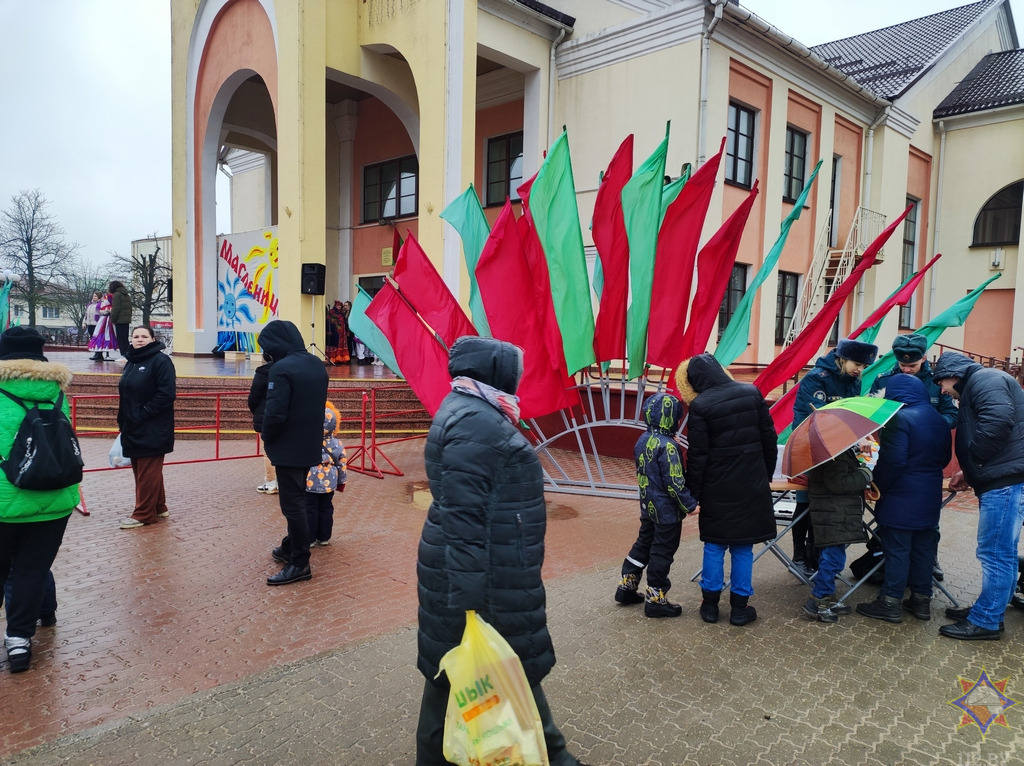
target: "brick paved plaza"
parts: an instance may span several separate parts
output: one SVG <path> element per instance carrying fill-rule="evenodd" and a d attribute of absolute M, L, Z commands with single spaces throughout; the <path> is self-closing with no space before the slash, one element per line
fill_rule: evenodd
<path fill-rule="evenodd" d="M 87 473 L 84 489 L 92 516 L 73 515 L 55 569 L 60 604 L 57 628 L 38 629 L 33 670 L 14 676 L 0 669 L 0 762 L 14 764 L 412 764 L 421 677 L 415 669 L 415 550 L 427 500 L 420 439 L 392 447 L 388 453 L 407 475 L 379 480 L 355 474 L 336 504 L 335 545 L 313 551 L 314 580 L 282 588 L 267 588 L 263 579 L 276 569 L 268 551 L 284 531 L 276 500 L 253 491 L 262 478 L 262 461 L 250 459 L 167 467 L 169 521 L 137 531 L 118 531 L 116 522 L 129 513 L 133 490 L 130 471 Z M 1014 699 L 1024 699 L 1024 613 L 1009 611 L 1002 642 L 956 642 L 937 636 L 945 599 L 933 601 L 933 621 L 892 625 L 852 615 L 829 627 L 800 616 L 806 590 L 769 555 L 754 567 L 758 621 L 744 628 L 702 624 L 697 613 L 700 587 L 687 581 L 701 561 L 695 518 L 686 522 L 671 595 L 686 608 L 679 620 L 646 620 L 640 608 L 618 608 L 612 600 L 618 566 L 635 533 L 637 511 L 634 503 L 550 494 L 547 563 L 549 618 L 559 663 L 544 684 L 555 715 L 579 757 L 592 764 L 808 764 L 1015 764 L 1024 761 L 1024 704 L 1005 710 L 1005 725 L 957 727 L 963 714 L 947 703 L 963 693 L 957 677 L 976 680 L 983 669 Z M 969 602 L 980 587 L 980 570 L 973 556 L 977 501 L 968 493 L 944 510 L 941 555 L 953 595 Z M 106 440 L 85 440 L 88 465 L 105 463 Z M 179 442 L 175 458 L 211 454 L 207 443 Z M 873 599 L 875 589 L 867 586 L 853 601 Z"/>

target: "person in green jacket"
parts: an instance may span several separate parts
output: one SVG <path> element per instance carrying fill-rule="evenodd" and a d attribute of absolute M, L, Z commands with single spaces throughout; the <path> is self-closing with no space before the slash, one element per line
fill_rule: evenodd
<path fill-rule="evenodd" d="M 115 280 L 110 282 L 108 290 L 111 296 L 111 306 L 110 321 L 114 328 L 121 357 L 124 358 L 131 347 L 129 340 L 129 327 L 132 321 L 133 308 L 127 288 L 119 281 Z"/>
<path fill-rule="evenodd" d="M 7 625 L 4 640 L 11 673 L 23 671 L 30 667 L 32 639 L 49 579 L 48 574 L 60 547 L 69 518 L 80 498 L 78 483 L 60 490 L 23 490 L 11 484 L 4 473 L 0 471 L 0 591 L 11 578 L 10 597 L 6 605 Z M 0 334 L 0 389 L 24 400 L 53 403 L 71 382 L 72 373 L 66 366 L 49 362 L 43 354 L 44 338 L 30 327 L 13 327 Z M 0 396 L 0 455 L 8 456 L 26 412 L 16 401 Z M 69 408 L 66 399 L 63 405 L 66 416 Z"/>

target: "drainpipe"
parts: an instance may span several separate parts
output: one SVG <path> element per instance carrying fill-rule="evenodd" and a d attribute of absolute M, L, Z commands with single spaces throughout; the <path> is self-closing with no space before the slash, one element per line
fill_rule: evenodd
<path fill-rule="evenodd" d="M 944 156 L 946 144 L 946 132 L 944 121 L 940 120 L 938 125 L 940 133 L 940 145 L 937 174 L 937 181 L 936 202 L 934 216 L 933 239 L 932 254 L 939 252 L 939 242 L 940 220 L 942 207 L 944 160 Z M 936 315 L 936 307 L 938 267 L 937 262 L 930 270 L 929 318 L 933 320 Z"/>
<path fill-rule="evenodd" d="M 725 0 L 711 0 L 714 7 L 714 16 L 703 36 L 701 54 L 698 147 L 698 157 L 697 164 L 698 168 L 704 164 L 706 157 L 706 147 L 710 54 L 710 44 L 712 36 L 723 15 Z"/>
<path fill-rule="evenodd" d="M 554 138 L 554 112 L 555 84 L 557 76 L 556 69 L 556 51 L 557 47 L 562 41 L 566 34 L 566 29 L 559 29 L 559 34 L 552 43 L 550 49 L 549 74 L 548 124 L 547 145 L 548 149 L 552 145 Z"/>
<path fill-rule="evenodd" d="M 883 108 L 869 126 L 866 133 L 866 147 L 865 178 L 862 190 L 861 207 L 867 207 L 871 200 L 874 130 L 883 120 L 887 118 L 891 110 L 891 104 Z M 858 284 L 856 318 L 858 323 L 862 321 L 865 288 L 863 279 Z"/>

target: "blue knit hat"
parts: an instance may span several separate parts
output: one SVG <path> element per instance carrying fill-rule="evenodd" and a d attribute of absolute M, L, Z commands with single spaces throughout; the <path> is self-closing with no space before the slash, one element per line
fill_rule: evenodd
<path fill-rule="evenodd" d="M 874 363 L 879 348 L 875 345 L 851 339 L 844 339 L 839 341 L 836 351 L 837 357 L 866 365 Z"/>

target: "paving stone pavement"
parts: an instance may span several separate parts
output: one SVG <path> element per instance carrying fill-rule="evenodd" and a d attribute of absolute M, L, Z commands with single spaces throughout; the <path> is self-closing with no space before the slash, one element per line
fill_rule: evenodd
<path fill-rule="evenodd" d="M 415 544 L 422 519 L 422 442 L 393 451 L 408 476 L 380 481 L 355 476 L 338 505 L 339 545 L 314 551 L 315 580 L 288 588 L 267 589 L 261 578 L 273 570 L 265 549 L 283 527 L 274 500 L 251 493 L 258 462 L 250 460 L 167 469 L 171 523 L 135 532 L 115 530 L 132 480 L 123 473 L 89 475 L 90 518 L 75 517 L 55 569 L 61 606 L 56 634 L 42 636 L 34 670 L 13 677 L 0 670 L 0 761 L 10 764 L 412 764 L 421 679 L 415 668 Z M 1007 612 L 1005 637 L 999 642 L 956 642 L 936 635 L 946 601 L 936 597 L 930 623 L 910 618 L 896 626 L 852 615 L 831 626 L 810 622 L 799 610 L 808 592 L 769 555 L 754 567 L 758 621 L 744 628 L 704 624 L 697 614 L 699 587 L 687 579 L 700 566 L 700 545 L 690 518 L 674 569 L 673 597 L 685 606 L 682 618 L 648 621 L 639 607 L 617 607 L 612 600 L 619 563 L 636 530 L 636 509 L 618 501 L 551 495 L 547 567 L 549 620 L 559 662 L 544 684 L 555 716 L 576 754 L 589 763 L 614 765 L 741 764 L 935 764 L 1003 766 L 1024 762 L 1024 704 L 1005 711 L 1007 726 L 957 727 L 962 715 L 947 702 L 963 694 L 957 678 L 977 679 L 983 668 L 995 680 L 1007 679 L 1006 696 L 1024 700 L 1024 613 Z M 977 518 L 973 495 L 961 496 L 943 513 L 941 555 L 953 596 L 970 602 L 981 582 L 973 552 Z M 867 586 L 853 601 L 871 599 L 876 589 Z"/>

